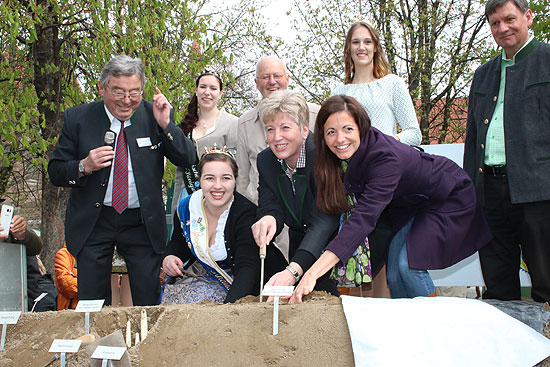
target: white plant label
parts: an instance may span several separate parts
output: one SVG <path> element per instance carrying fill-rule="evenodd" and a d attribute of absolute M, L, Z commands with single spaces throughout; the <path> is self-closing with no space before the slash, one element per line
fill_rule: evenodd
<path fill-rule="evenodd" d="M 16 324 L 22 312 L 20 311 L 4 311 L 0 312 L 0 324 Z"/>
<path fill-rule="evenodd" d="M 58 339 L 54 339 L 51 346 L 49 350 L 50 353 L 76 353 L 78 350 L 82 342 L 82 340 L 74 340 Z"/>
<path fill-rule="evenodd" d="M 263 296 L 284 297 L 291 296 L 293 292 L 295 287 L 293 286 L 265 286 L 262 293 Z"/>
<path fill-rule="evenodd" d="M 126 347 L 118 347 L 102 346 L 98 346 L 95 350 L 91 357 L 92 358 L 96 359 L 120 360 L 126 351 Z"/>
<path fill-rule="evenodd" d="M 103 299 L 99 300 L 79 300 L 79 301 L 76 308 L 75 307 L 75 312 L 99 312 L 103 306 L 103 305 L 105 301 L 106 300 Z"/>

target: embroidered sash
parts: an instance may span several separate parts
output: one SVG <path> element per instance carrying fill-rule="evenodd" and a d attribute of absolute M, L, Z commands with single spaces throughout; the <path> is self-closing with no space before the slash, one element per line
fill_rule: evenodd
<path fill-rule="evenodd" d="M 208 232 L 206 216 L 203 206 L 203 197 L 202 190 L 199 190 L 184 198 L 180 203 L 178 207 L 178 214 L 181 226 L 188 245 L 194 256 L 209 273 L 228 290 L 232 284 L 233 278 L 216 263 L 211 257 L 208 244 Z"/>

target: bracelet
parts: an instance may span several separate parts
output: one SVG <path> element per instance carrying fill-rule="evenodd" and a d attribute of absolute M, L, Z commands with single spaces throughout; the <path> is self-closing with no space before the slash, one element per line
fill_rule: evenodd
<path fill-rule="evenodd" d="M 286 270 L 288 270 L 295 278 L 296 282 L 299 281 L 300 277 L 299 273 L 298 272 L 291 264 L 287 265 Z"/>

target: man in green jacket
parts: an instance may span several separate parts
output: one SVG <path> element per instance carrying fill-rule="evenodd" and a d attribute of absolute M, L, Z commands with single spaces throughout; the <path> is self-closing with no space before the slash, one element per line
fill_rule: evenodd
<path fill-rule="evenodd" d="M 478 68 L 472 82 L 468 107 L 468 119 L 465 144 L 464 167 L 474 182 L 479 200 L 483 202 L 485 213 L 494 238 L 490 243 L 479 251 L 482 271 L 487 290 L 483 297 L 505 300 L 521 299 L 519 273 L 521 251 L 530 274 L 532 285 L 532 298 L 539 302 L 550 301 L 550 215 L 550 115 L 550 46 L 529 35 L 529 28 L 533 22 L 533 15 L 526 0 L 488 0 L 485 5 L 485 14 L 495 41 L 502 49 L 502 53 Z"/>

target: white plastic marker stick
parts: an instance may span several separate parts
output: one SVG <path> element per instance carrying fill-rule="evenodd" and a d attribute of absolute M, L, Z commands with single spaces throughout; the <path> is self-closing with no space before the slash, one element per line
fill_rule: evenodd
<path fill-rule="evenodd" d="M 85 331 L 88 335 L 90 332 L 90 312 L 97 312 L 101 310 L 105 301 L 106 300 L 102 299 L 98 300 L 80 300 L 75 308 L 75 312 L 85 312 Z"/>
<path fill-rule="evenodd" d="M 260 261 L 261 265 L 260 280 L 260 302 L 262 302 L 262 294 L 264 282 L 264 266 L 266 255 L 267 247 L 267 243 L 265 246 L 260 248 Z"/>
<path fill-rule="evenodd" d="M 34 300 L 34 303 L 30 312 L 33 312 L 37 303 L 45 297 L 45 296 L 49 293 L 45 292 L 41 294 Z"/>
<path fill-rule="evenodd" d="M 0 346 L 0 351 L 4 349 L 5 343 L 6 338 L 7 324 L 3 324 L 2 329 L 1 339 Z"/>
<path fill-rule="evenodd" d="M 85 331 L 88 335 L 90 332 L 90 314 L 91 313 L 87 312 L 85 314 Z"/>
<path fill-rule="evenodd" d="M 135 337 L 135 345 L 137 345 L 140 341 L 140 337 L 139 332 L 136 332 Z"/>
<path fill-rule="evenodd" d="M 274 300 L 273 327 L 273 334 L 271 335 L 277 335 L 278 333 L 278 324 L 279 304 L 279 297 L 275 295 Z"/>
<path fill-rule="evenodd" d="M 287 297 L 291 296 L 294 290 L 295 286 L 266 286 L 263 290 L 262 295 L 274 297 L 274 302 L 273 325 L 273 335 L 278 335 L 278 324 L 279 302 L 279 297 Z"/>
<path fill-rule="evenodd" d="M 0 312 L 0 324 L 2 324 L 2 331 L 0 345 L 0 351 L 4 349 L 6 339 L 7 325 L 10 324 L 16 324 L 22 312 L 20 311 L 2 311 L 4 312 Z"/>
<path fill-rule="evenodd" d="M 147 337 L 148 333 L 147 315 L 146 310 L 142 310 L 141 313 L 141 341 L 142 341 Z"/>
<path fill-rule="evenodd" d="M 102 346 L 98 346 L 95 350 L 91 356 L 92 359 L 102 359 L 102 367 L 113 367 L 113 360 L 119 361 L 127 350 L 126 347 L 118 347 Z"/>
<path fill-rule="evenodd" d="M 60 353 L 60 366 L 65 367 L 66 365 L 66 353 L 76 353 L 82 344 L 82 340 L 74 340 L 54 339 L 50 347 L 49 352 L 52 353 Z"/>
<path fill-rule="evenodd" d="M 129 319 L 127 322 L 126 337 L 126 341 L 125 339 L 126 345 L 129 349 L 131 346 L 131 323 Z"/>

